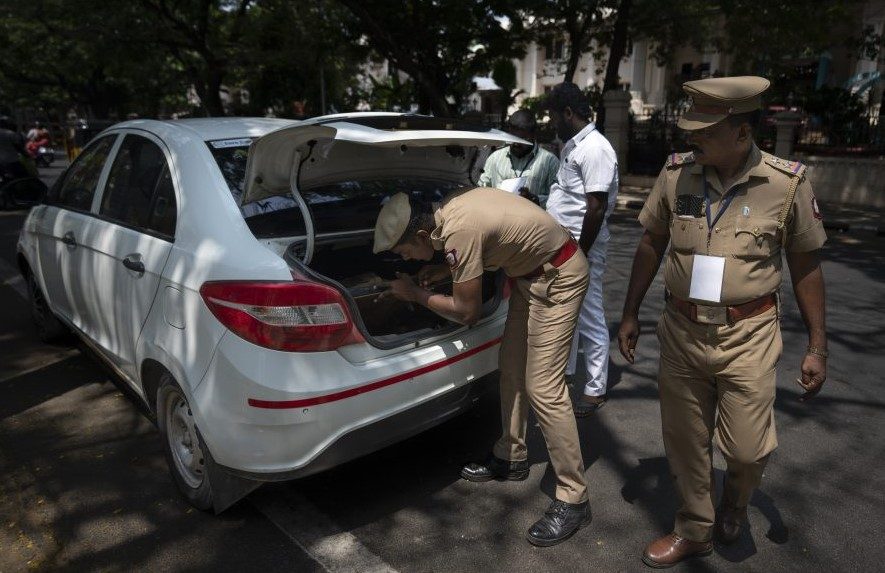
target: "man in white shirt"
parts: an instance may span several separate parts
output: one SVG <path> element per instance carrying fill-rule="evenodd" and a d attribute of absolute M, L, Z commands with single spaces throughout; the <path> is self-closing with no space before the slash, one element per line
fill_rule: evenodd
<path fill-rule="evenodd" d="M 619 183 L 617 156 L 611 145 L 590 120 L 591 111 L 588 99 L 575 83 L 565 82 L 555 86 L 547 97 L 546 104 L 559 138 L 565 143 L 560 155 L 560 166 L 546 205 L 548 212 L 576 238 L 582 251 L 587 254 L 589 265 L 589 288 L 583 303 L 572 347 L 567 374 L 574 374 L 577 366 L 578 347 L 583 349 L 587 378 L 582 397 L 574 403 L 575 416 L 588 417 L 604 404 L 606 398 L 610 339 L 603 306 L 602 282 L 606 264 L 606 253 L 610 235 L 606 222 L 615 206 Z"/>

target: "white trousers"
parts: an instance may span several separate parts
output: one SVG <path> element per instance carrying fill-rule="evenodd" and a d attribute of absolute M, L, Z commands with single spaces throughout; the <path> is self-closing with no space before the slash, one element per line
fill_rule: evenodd
<path fill-rule="evenodd" d="M 588 256 L 589 268 L 589 286 L 582 305 L 572 345 L 566 372 L 567 376 L 576 373 L 579 348 L 583 350 L 587 381 L 583 393 L 588 396 L 603 396 L 607 390 L 610 339 L 603 306 L 603 277 L 606 266 L 607 243 L 602 245 L 594 245 Z"/>

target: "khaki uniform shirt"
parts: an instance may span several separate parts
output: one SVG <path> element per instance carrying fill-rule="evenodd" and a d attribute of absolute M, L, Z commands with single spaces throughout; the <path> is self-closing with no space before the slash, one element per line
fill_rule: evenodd
<path fill-rule="evenodd" d="M 519 196 L 499 189 L 479 187 L 462 191 L 448 198 L 434 214 L 437 226 L 431 235 L 435 248 L 444 250 L 455 283 L 464 282 L 480 276 L 484 270 L 503 269 L 509 277 L 518 277 L 529 273 L 551 260 L 569 237 L 569 233 L 541 208 Z"/>
<path fill-rule="evenodd" d="M 724 277 L 720 305 L 734 305 L 750 301 L 777 291 L 781 285 L 782 248 L 795 252 L 806 252 L 821 248 L 826 240 L 820 212 L 809 182 L 804 176 L 805 168 L 801 163 L 785 161 L 761 151 L 754 145 L 743 169 L 731 185 L 734 198 L 709 233 L 703 202 L 705 177 L 709 196 L 711 217 L 715 219 L 727 190 L 723 189 L 715 170 L 694 163 L 693 154 L 673 154 L 662 170 L 639 216 L 640 223 L 651 233 L 670 235 L 671 244 L 665 267 L 665 285 L 673 295 L 684 300 L 688 300 L 694 254 L 725 257 Z M 778 228 L 778 218 L 793 178 L 800 178 L 795 198 L 789 210 L 784 230 Z M 692 194 L 695 199 L 684 198 L 677 207 L 677 197 Z M 681 205 L 695 205 L 687 209 Z"/>

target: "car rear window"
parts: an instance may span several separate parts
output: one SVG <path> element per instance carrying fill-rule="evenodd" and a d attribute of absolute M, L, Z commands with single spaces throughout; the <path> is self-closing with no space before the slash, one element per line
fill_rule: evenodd
<path fill-rule="evenodd" d="M 320 234 L 367 230 L 373 228 L 379 211 L 389 196 L 402 192 L 409 194 L 414 200 L 428 203 L 442 200 L 446 195 L 462 186 L 460 182 L 414 177 L 388 177 L 383 179 L 363 180 L 348 180 L 302 190 L 302 196 L 310 208 L 316 233 Z M 257 238 L 272 238 L 302 235 L 306 233 L 304 221 L 294 199 L 290 197 L 273 197 L 242 205 L 240 209 L 247 224 Z M 220 142 L 209 142 L 209 147 L 226 181 L 235 201 L 239 206 L 243 194 L 246 165 L 248 154 L 248 144 L 237 146 L 216 146 Z"/>

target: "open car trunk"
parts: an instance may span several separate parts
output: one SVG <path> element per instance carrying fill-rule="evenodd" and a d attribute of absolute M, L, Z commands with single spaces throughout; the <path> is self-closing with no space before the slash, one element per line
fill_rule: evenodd
<path fill-rule="evenodd" d="M 527 142 L 496 130 L 466 126 L 450 120 L 401 114 L 357 114 L 345 117 L 320 118 L 274 131 L 252 142 L 248 149 L 230 142 L 208 142 L 252 233 L 270 248 L 282 255 L 296 274 L 335 286 L 344 294 L 356 323 L 370 343 L 384 349 L 442 334 L 461 327 L 418 305 L 414 305 L 381 295 L 398 272 L 416 277 L 421 266 L 444 261 L 405 261 L 392 253 L 372 254 L 374 223 L 384 202 L 399 191 L 408 194 L 413 202 L 428 204 L 438 202 L 457 189 L 474 185 L 487 155 L 498 145 Z M 483 279 L 483 317 L 492 314 L 500 303 L 504 282 L 503 272 L 485 272 Z M 451 280 L 432 286 L 435 292 L 451 294 Z"/>
<path fill-rule="evenodd" d="M 416 273 L 425 264 L 440 264 L 442 259 L 427 262 L 405 261 L 391 253 L 373 254 L 371 240 L 356 244 L 351 240 L 325 243 L 318 247 L 309 268 L 298 259 L 299 246 L 295 243 L 288 248 L 285 257 L 294 271 L 304 274 L 315 280 L 334 285 L 345 293 L 353 314 L 367 340 L 380 347 L 391 347 L 415 340 L 436 336 L 460 327 L 420 305 L 403 302 L 391 296 L 385 296 L 389 282 L 400 273 L 408 274 L 417 282 Z M 502 272 L 486 271 L 483 276 L 483 317 L 492 314 L 500 303 L 504 280 Z M 443 294 L 452 294 L 452 282 L 450 278 L 430 286 L 430 290 Z"/>

